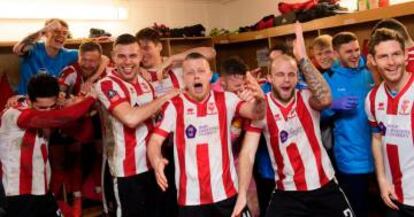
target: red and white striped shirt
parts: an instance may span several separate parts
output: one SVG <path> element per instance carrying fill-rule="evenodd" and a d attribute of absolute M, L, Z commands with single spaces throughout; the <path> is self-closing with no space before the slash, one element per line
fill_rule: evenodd
<path fill-rule="evenodd" d="M 2 179 L 6 196 L 29 195 L 44 195 L 47 193 L 50 180 L 51 170 L 48 158 L 48 139 L 41 135 L 41 129 L 24 129 L 19 127 L 18 124 L 19 119 L 26 110 L 30 110 L 29 106 L 22 106 L 18 108 L 8 108 L 3 114 L 1 119 L 0 136 L 0 157 L 3 174 Z"/>
<path fill-rule="evenodd" d="M 154 133 L 167 137 L 170 132 L 174 132 L 174 148 L 175 174 L 178 197 L 178 204 L 184 206 L 209 204 L 224 200 L 236 195 L 237 191 L 237 176 L 232 154 L 230 135 L 230 125 L 233 118 L 238 112 L 242 102 L 235 94 L 228 92 L 220 92 L 210 91 L 208 98 L 202 102 L 196 102 L 188 97 L 186 94 L 182 94 L 169 101 L 164 108 L 162 120 L 154 130 Z"/>
<path fill-rule="evenodd" d="M 64 85 L 68 88 L 68 92 L 74 95 L 78 95 L 80 91 L 81 86 L 84 82 L 83 78 L 82 71 L 78 63 L 77 62 L 64 68 L 58 80 L 60 85 Z"/>
<path fill-rule="evenodd" d="M 382 149 L 384 154 L 383 161 L 384 159 L 385 174 L 387 178 L 394 186 L 396 194 L 400 203 L 405 204 L 410 206 L 414 206 L 414 105 L 414 75 L 410 74 L 410 80 L 395 97 L 392 97 L 386 88 L 384 82 L 379 86 L 370 91 L 366 99 L 365 108 L 370 124 L 375 127 L 379 128 L 382 135 Z"/>
<path fill-rule="evenodd" d="M 311 95 L 310 90 L 295 90 L 295 98 L 288 106 L 284 107 L 273 97 L 271 92 L 266 95 L 267 110 L 265 118 L 260 121 L 254 121 L 248 131 L 261 133 L 263 131 L 275 173 L 276 188 L 280 190 L 293 191 L 308 191 L 320 188 L 326 184 L 334 178 L 334 171 L 328 156 L 322 144 L 319 124 L 320 116 L 320 112 L 311 108 L 308 102 Z"/>
<path fill-rule="evenodd" d="M 98 98 L 102 105 L 104 114 L 102 114 L 103 120 L 105 147 L 111 173 L 114 177 L 125 177 L 139 174 L 149 170 L 149 164 L 146 155 L 146 148 L 149 137 L 149 133 L 153 127 L 153 119 L 148 119 L 135 128 L 129 128 L 112 115 L 113 109 L 121 103 L 125 102 L 129 103 L 132 107 L 142 106 L 150 102 L 154 99 L 154 92 L 151 86 L 145 79 L 138 75 L 137 80 L 135 84 L 122 80 L 115 71 L 114 71 L 98 82 L 95 87 L 98 93 Z"/>
<path fill-rule="evenodd" d="M 64 126 L 66 124 L 79 118 L 86 113 L 95 102 L 94 98 L 87 98 L 81 102 L 65 108 L 48 111 L 38 111 L 28 107 L 26 103 L 21 103 L 17 108 L 10 108 L 4 111 L 1 116 L 0 129 L 0 156 L 2 175 L 2 181 L 7 196 L 25 195 L 43 195 L 47 193 L 50 180 L 50 176 L 51 172 L 48 157 L 48 141 L 47 137 L 50 133 L 49 128 L 56 128 Z"/>
<path fill-rule="evenodd" d="M 168 70 L 167 74 L 169 75 L 161 81 L 157 80 L 157 75 L 156 77 L 157 72 L 152 70 L 148 70 L 151 76 L 151 78 L 149 81 L 154 88 L 155 92 L 155 93 L 157 97 L 163 95 L 173 88 L 182 89 L 183 89 L 184 86 L 182 76 L 182 68 L 173 68 Z"/>
<path fill-rule="evenodd" d="M 414 46 L 409 48 L 408 49 L 408 61 L 406 69 L 409 73 L 410 72 L 414 73 Z"/>

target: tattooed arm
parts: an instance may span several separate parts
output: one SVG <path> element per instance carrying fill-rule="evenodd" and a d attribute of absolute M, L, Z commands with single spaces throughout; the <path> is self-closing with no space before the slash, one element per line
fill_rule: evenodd
<path fill-rule="evenodd" d="M 18 55 L 21 56 L 25 54 L 32 48 L 34 43 L 38 41 L 39 41 L 43 34 L 43 29 L 42 29 L 25 37 L 23 40 L 15 44 L 13 48 L 13 52 Z"/>
<path fill-rule="evenodd" d="M 299 62 L 299 68 L 304 76 L 309 89 L 312 94 L 311 98 L 309 99 L 309 103 L 311 107 L 317 110 L 321 110 L 329 106 L 330 106 L 332 100 L 331 91 L 327 83 L 320 72 L 316 68 L 309 59 L 306 53 L 306 49 L 304 40 L 302 27 L 300 23 L 296 23 L 295 28 L 296 40 L 294 44 L 294 52 L 295 56 Z"/>
<path fill-rule="evenodd" d="M 300 62 L 300 69 L 302 72 L 308 85 L 309 90 L 312 92 L 312 96 L 309 100 L 311 107 L 317 110 L 321 110 L 331 105 L 332 100 L 331 91 L 327 83 L 320 73 L 311 62 L 308 58 L 302 58 Z"/>
<path fill-rule="evenodd" d="M 60 28 L 60 24 L 58 21 L 54 21 L 49 24 L 38 31 L 31 34 L 27 36 L 21 41 L 15 44 L 13 48 L 13 52 L 18 55 L 20 56 L 24 55 L 32 48 L 34 43 L 40 40 L 43 35 L 48 31 L 50 31 L 57 28 Z"/>

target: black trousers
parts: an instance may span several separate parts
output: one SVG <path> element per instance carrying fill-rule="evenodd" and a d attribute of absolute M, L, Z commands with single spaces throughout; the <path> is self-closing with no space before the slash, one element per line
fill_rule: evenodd
<path fill-rule="evenodd" d="M 414 217 L 414 207 L 412 206 L 404 205 L 400 203 L 396 202 L 395 202 L 399 209 L 400 210 L 394 210 L 390 208 L 388 208 L 386 217 Z"/>
<path fill-rule="evenodd" d="M 120 177 L 114 178 L 114 189 L 115 195 L 117 202 L 117 217 L 152 217 L 156 216 L 160 209 L 157 205 L 157 199 L 160 198 L 161 192 L 157 185 L 153 171 L 149 171 L 141 174 L 128 177 Z"/>
<path fill-rule="evenodd" d="M 6 210 L 7 214 L 7 217 L 58 217 L 62 216 L 61 212 L 59 209 L 55 199 L 51 193 L 44 195 L 30 195 L 8 196 L 7 199 L 7 206 Z"/>
<path fill-rule="evenodd" d="M 236 202 L 237 196 L 232 196 L 234 197 L 228 198 L 228 199 L 211 204 L 204 205 L 186 206 L 179 206 L 178 210 L 179 214 L 179 217 L 230 217 L 231 215 Z M 246 206 L 246 208 L 241 215 L 241 217 L 252 217 Z"/>
<path fill-rule="evenodd" d="M 275 190 L 266 214 L 266 217 L 356 217 L 344 194 L 336 182 L 332 181 L 320 188 L 312 191 L 285 191 Z"/>

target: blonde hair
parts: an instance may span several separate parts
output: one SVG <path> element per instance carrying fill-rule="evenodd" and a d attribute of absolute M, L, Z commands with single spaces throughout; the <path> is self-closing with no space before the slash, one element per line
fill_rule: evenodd
<path fill-rule="evenodd" d="M 310 46 L 311 49 L 319 48 L 319 49 L 332 47 L 332 36 L 331 36 L 327 34 L 323 34 L 315 38 L 312 42 Z"/>

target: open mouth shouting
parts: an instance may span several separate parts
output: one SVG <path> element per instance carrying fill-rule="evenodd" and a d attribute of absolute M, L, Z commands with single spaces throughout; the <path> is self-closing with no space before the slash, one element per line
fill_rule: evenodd
<path fill-rule="evenodd" d="M 196 83 L 192 86 L 194 87 L 194 92 L 197 94 L 202 94 L 203 92 L 203 84 L 201 83 Z"/>

